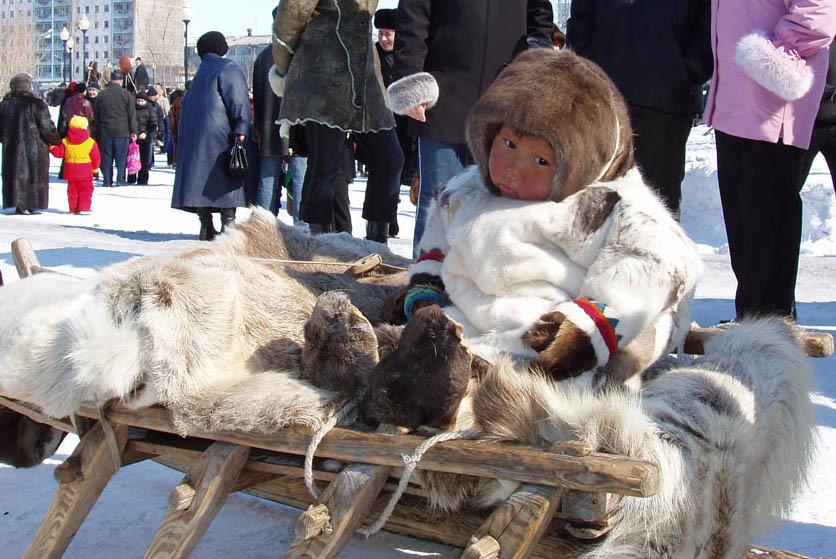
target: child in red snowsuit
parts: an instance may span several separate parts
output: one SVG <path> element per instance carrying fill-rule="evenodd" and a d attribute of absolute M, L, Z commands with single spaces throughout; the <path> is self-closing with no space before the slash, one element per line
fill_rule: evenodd
<path fill-rule="evenodd" d="M 60 144 L 50 147 L 50 151 L 55 157 L 64 159 L 64 176 L 68 183 L 68 193 L 69 211 L 73 214 L 89 214 L 91 207 L 93 188 L 93 175 L 98 172 L 101 162 L 101 156 L 97 143 L 90 137 L 87 118 L 78 115 L 71 118 L 67 135 Z"/>

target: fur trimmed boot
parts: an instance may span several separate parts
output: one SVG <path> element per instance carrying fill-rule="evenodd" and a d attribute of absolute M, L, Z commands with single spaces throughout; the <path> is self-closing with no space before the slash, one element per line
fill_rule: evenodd
<path fill-rule="evenodd" d="M 227 227 L 233 225 L 235 221 L 236 213 L 236 208 L 225 208 L 220 211 L 221 217 L 221 223 L 222 225 L 220 233 L 224 233 Z"/>
<path fill-rule="evenodd" d="M 366 239 L 386 245 L 389 237 L 389 229 L 390 225 L 389 222 L 368 221 L 366 229 Z"/>
<path fill-rule="evenodd" d="M 197 213 L 201 225 L 199 235 L 199 240 L 204 241 L 211 241 L 216 237 L 217 233 L 214 227 L 212 214 L 208 209 L 200 208 Z"/>

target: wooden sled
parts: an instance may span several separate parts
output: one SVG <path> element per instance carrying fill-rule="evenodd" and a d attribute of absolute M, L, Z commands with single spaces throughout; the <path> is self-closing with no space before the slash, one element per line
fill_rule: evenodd
<path fill-rule="evenodd" d="M 321 496 L 314 500 L 304 485 L 303 457 L 313 434 L 305 428 L 290 428 L 270 437 L 238 432 L 192 432 L 185 438 L 178 436 L 167 409 L 156 407 L 133 411 L 120 408 L 97 410 L 82 408 L 73 418 L 51 419 L 29 404 L 0 393 L 0 405 L 54 428 L 80 435 L 80 442 L 71 456 L 54 471 L 59 488 L 23 558 L 60 558 L 112 476 L 125 466 L 150 459 L 185 473 L 181 481 L 171 491 L 167 513 L 144 555 L 149 558 L 188 558 L 231 492 L 241 491 L 304 510 L 297 521 L 295 538 L 284 556 L 291 558 L 337 558 L 357 529 L 377 519 L 398 483 L 396 468 L 404 467 L 403 456 L 410 454 L 424 439 L 387 425 L 374 432 L 336 427 L 325 436 L 317 450 L 313 478 Z M 458 440 L 445 442 L 431 448 L 418 465 L 419 469 L 517 481 L 521 483 L 517 491 L 492 511 L 459 513 L 447 518 L 427 510 L 426 494 L 419 485 L 409 485 L 384 530 L 459 547 L 466 559 L 511 558 L 576 558 L 607 532 L 609 506 L 614 496 L 648 497 L 657 493 L 660 473 L 656 464 L 598 452 L 566 442 L 548 450 L 519 445 Z M 13 251 L 21 278 L 43 270 L 26 242 L 17 241 Z M 745 558 L 801 558 L 791 553 L 753 546 Z"/>

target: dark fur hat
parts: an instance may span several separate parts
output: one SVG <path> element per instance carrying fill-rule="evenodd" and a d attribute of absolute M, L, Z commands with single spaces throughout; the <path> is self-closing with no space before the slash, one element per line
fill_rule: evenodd
<path fill-rule="evenodd" d="M 632 132 L 625 102 L 613 83 L 597 65 L 568 51 L 556 51 L 548 49 L 532 49 L 521 54 L 503 70 L 491 86 L 473 107 L 468 117 L 466 128 L 467 142 L 489 188 L 496 193 L 500 193 L 490 180 L 488 162 L 491 145 L 503 123 L 507 123 L 519 133 L 546 139 L 555 151 L 556 174 L 553 182 L 551 200 L 559 201 L 597 181 L 610 181 L 623 175 L 634 166 Z"/>
<path fill-rule="evenodd" d="M 380 9 L 375 12 L 374 19 L 374 27 L 378 29 L 384 28 L 385 29 L 396 29 L 396 15 L 397 11 L 394 9 Z"/>
<path fill-rule="evenodd" d="M 196 44 L 198 55 L 202 58 L 205 54 L 212 53 L 221 56 L 226 55 L 229 49 L 225 36 L 221 33 L 217 31 L 210 31 L 203 34 L 198 40 Z"/>

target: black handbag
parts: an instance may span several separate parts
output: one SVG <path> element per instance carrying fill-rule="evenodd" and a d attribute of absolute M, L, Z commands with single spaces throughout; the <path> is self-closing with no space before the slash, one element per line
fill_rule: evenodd
<path fill-rule="evenodd" d="M 229 172 L 232 177 L 246 177 L 248 173 L 248 162 L 246 150 L 244 145 L 240 138 L 236 136 L 232 147 L 229 154 Z"/>

